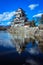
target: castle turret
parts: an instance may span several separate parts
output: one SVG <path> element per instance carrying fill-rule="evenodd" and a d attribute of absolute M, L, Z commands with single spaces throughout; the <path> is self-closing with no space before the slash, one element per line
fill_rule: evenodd
<path fill-rule="evenodd" d="M 20 7 L 15 13 L 15 15 L 14 24 L 13 22 L 14 26 L 22 26 L 26 23 L 24 22 L 27 22 L 27 20 L 26 16 L 24 12 Z"/>

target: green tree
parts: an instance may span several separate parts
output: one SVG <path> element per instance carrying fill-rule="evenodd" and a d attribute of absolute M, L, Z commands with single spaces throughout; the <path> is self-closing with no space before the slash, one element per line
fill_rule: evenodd
<path fill-rule="evenodd" d="M 35 27 L 36 25 L 35 24 L 35 20 L 32 20 L 32 22 L 30 22 L 30 27 Z"/>

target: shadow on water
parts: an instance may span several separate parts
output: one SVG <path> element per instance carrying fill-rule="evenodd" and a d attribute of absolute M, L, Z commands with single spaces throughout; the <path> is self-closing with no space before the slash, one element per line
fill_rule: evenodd
<path fill-rule="evenodd" d="M 12 64 L 19 65 L 20 64 L 20 65 L 43 65 L 43 54 L 38 49 L 36 49 L 37 45 L 34 45 L 34 47 L 32 46 L 32 43 L 30 43 L 26 45 L 26 47 L 25 50 L 20 54 L 16 50 L 15 46 L 14 48 L 12 44 L 10 44 L 10 42 L 8 42 L 6 43 L 6 41 L 4 43 L 3 40 L 2 40 L 2 42 L 0 43 L 0 63 L 3 63 L 3 64 L 9 64 L 10 63 L 11 64 L 12 63 Z M 6 40 L 7 39 L 7 42 L 9 38 L 12 38 L 9 36 L 9 34 L 7 34 L 7 32 L 0 32 L 0 41 L 2 39 Z M 1 36 L 1 35 L 3 35 Z M 37 52 L 39 52 L 37 53 Z M 6 34 L 5 33 L 6 33 Z M 5 44 L 6 44 L 6 45 Z M 12 45 L 12 46 L 11 45 Z M 37 51 L 36 51 L 37 50 Z"/>

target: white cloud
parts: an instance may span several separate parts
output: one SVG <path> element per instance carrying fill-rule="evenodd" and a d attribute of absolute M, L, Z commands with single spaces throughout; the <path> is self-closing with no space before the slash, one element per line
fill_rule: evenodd
<path fill-rule="evenodd" d="M 7 22 L 7 25 L 11 24 L 11 22 Z"/>
<path fill-rule="evenodd" d="M 30 4 L 28 7 L 32 10 L 36 9 L 34 8 L 40 5 L 38 4 Z"/>
<path fill-rule="evenodd" d="M 3 21 L 10 20 L 15 13 L 15 11 L 11 11 L 13 12 L 4 12 L 1 14 L 0 15 L 0 22 Z"/>
<path fill-rule="evenodd" d="M 41 17 L 43 13 L 39 13 L 33 16 L 34 17 Z"/>

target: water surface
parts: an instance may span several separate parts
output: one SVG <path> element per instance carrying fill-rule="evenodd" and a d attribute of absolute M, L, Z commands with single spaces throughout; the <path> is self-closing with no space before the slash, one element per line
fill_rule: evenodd
<path fill-rule="evenodd" d="M 40 51 L 37 46 L 37 45 L 36 43 L 33 47 L 32 44 L 32 42 L 28 43 L 26 46 L 25 50 L 20 54 L 17 52 L 15 47 L 12 41 L 11 42 L 12 36 L 9 32 L 8 34 L 8 31 L 0 31 L 0 57 L 1 61 L 7 62 L 5 61 L 9 62 L 7 61 L 12 62 L 13 62 L 17 64 L 18 63 L 25 64 L 30 62 L 31 63 L 36 63 L 37 65 L 41 65 L 39 64 L 43 65 L 43 55 Z"/>

